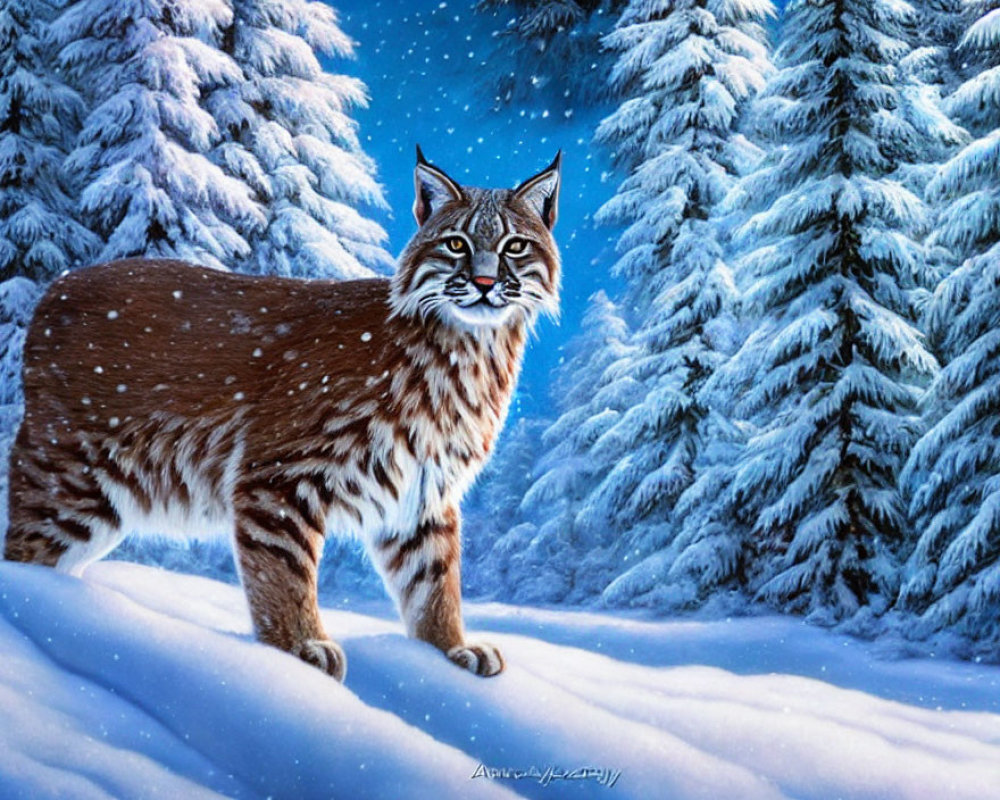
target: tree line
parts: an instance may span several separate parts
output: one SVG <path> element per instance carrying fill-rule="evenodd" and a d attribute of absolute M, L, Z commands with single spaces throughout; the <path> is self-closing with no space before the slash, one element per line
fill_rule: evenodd
<path fill-rule="evenodd" d="M 612 606 L 735 611 L 757 606 L 803 614 L 823 624 L 848 620 L 859 631 L 894 629 L 915 637 L 960 634 L 964 653 L 1000 655 L 1000 405 L 1000 1 L 792 0 L 780 11 L 764 0 L 633 0 L 627 3 L 576 4 L 576 20 L 607 18 L 600 51 L 613 62 L 604 73 L 615 107 L 594 133 L 619 168 L 620 186 L 597 217 L 622 229 L 614 272 L 625 280 L 620 296 L 595 295 L 584 329 L 554 381 L 557 419 L 523 422 L 511 431 L 479 499 L 489 517 L 516 523 L 489 527 L 489 542 L 475 546 L 477 558 L 496 567 L 476 575 L 506 597 L 539 602 L 596 601 Z M 515 2 L 522 19 L 538 18 L 551 3 Z M 538 25 L 514 44 L 545 52 Z M 546 36 L 569 35 L 564 20 Z M 516 490 L 501 489 L 512 474 Z"/>

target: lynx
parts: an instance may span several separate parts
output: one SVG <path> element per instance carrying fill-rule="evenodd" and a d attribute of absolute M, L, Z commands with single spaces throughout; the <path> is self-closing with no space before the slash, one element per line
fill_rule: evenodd
<path fill-rule="evenodd" d="M 560 158 L 512 191 L 461 186 L 424 158 L 418 147 L 413 210 L 418 226 L 391 280 L 311 281 L 223 273 L 175 261 L 128 259 L 69 273 L 54 282 L 37 309 L 26 340 L 24 360 L 25 414 L 10 457 L 10 521 L 4 558 L 47 565 L 76 574 L 116 546 L 129 531 L 213 533 L 231 537 L 257 637 L 343 680 L 347 666 L 343 651 L 324 631 L 317 606 L 317 571 L 326 532 L 360 537 L 394 600 L 409 635 L 438 647 L 453 662 L 481 676 L 496 675 L 505 663 L 495 646 L 466 642 L 461 611 L 459 501 L 489 454 L 508 410 L 526 339 L 539 313 L 556 313 L 561 265 L 552 236 L 560 184 Z"/>

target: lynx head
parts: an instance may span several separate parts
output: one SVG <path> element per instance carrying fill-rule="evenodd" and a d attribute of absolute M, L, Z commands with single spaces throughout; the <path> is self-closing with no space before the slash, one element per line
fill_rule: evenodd
<path fill-rule="evenodd" d="M 402 255 L 391 293 L 394 314 L 436 318 L 448 325 L 472 331 L 523 322 L 531 326 L 540 311 L 553 316 L 558 312 L 560 260 L 551 232 L 556 220 L 560 178 L 561 153 L 550 166 L 515 189 L 482 189 L 457 185 L 444 171 L 427 162 L 418 146 L 413 212 L 419 228 Z"/>

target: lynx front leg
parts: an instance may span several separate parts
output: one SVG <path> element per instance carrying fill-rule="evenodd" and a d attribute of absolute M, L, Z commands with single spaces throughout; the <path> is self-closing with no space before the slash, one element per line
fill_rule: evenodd
<path fill-rule="evenodd" d="M 461 608 L 460 559 L 460 523 L 457 509 L 449 506 L 443 513 L 425 516 L 409 538 L 393 538 L 382 543 L 375 554 L 388 588 L 397 601 L 409 635 L 427 642 L 441 650 L 455 663 L 481 676 L 494 676 L 504 669 L 503 657 L 495 646 L 486 643 L 470 644 L 465 641 Z"/>
<path fill-rule="evenodd" d="M 342 681 L 346 673 L 346 657 L 339 645 L 328 638 L 320 620 L 317 595 L 317 568 L 323 545 L 322 514 L 295 499 L 295 492 L 283 493 L 269 487 L 266 491 L 258 488 L 238 492 L 236 506 L 236 547 L 242 581 L 247 597 L 257 638 L 261 641 L 291 653 Z"/>

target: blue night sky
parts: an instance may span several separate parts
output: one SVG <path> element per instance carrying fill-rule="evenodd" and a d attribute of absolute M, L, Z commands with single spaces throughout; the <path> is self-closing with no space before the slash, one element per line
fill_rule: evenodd
<path fill-rule="evenodd" d="M 543 320 L 527 354 L 514 413 L 546 413 L 549 402 L 547 387 L 550 370 L 560 361 L 562 345 L 576 333 L 589 296 L 602 287 L 614 296 L 618 284 L 609 275 L 614 259 L 615 230 L 594 227 L 593 214 L 613 193 L 618 181 L 608 173 L 607 153 L 590 141 L 595 125 L 611 108 L 552 110 L 541 104 L 495 107 L 495 60 L 486 65 L 493 46 L 492 31 L 503 27 L 505 19 L 472 12 L 471 2 L 335 0 L 343 29 L 358 43 L 356 60 L 331 64 L 329 68 L 356 76 L 366 82 L 371 96 L 370 108 L 356 112 L 364 148 L 376 160 L 393 214 L 380 220 L 390 235 L 390 252 L 399 253 L 416 227 L 410 212 L 415 145 L 420 143 L 428 159 L 465 184 L 485 186 L 514 186 L 549 164 L 558 149 L 564 154 L 560 218 L 555 231 L 563 257 L 562 319 L 558 326 Z M 564 80 L 574 80 L 568 70 Z"/>

